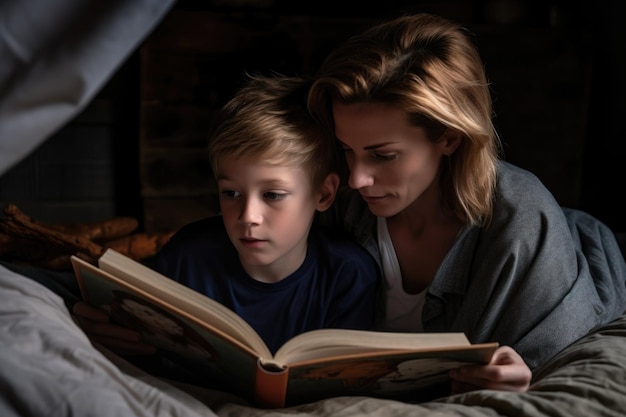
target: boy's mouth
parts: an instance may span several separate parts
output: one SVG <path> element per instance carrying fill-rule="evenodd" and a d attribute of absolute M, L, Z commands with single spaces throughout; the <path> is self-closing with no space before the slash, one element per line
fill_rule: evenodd
<path fill-rule="evenodd" d="M 264 243 L 267 240 L 258 239 L 250 237 L 244 237 L 239 239 L 242 245 L 246 247 L 257 247 Z"/>

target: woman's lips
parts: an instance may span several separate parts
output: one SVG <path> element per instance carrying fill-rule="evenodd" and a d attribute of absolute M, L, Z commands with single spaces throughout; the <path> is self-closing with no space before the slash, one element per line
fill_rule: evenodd
<path fill-rule="evenodd" d="M 368 203 L 377 203 L 381 201 L 387 197 L 385 196 L 367 196 L 362 194 L 362 198 Z"/>

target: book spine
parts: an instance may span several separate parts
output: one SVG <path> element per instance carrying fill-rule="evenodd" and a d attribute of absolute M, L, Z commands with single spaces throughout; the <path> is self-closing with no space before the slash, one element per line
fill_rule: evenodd
<path fill-rule="evenodd" d="M 287 388 L 289 371 L 288 367 L 280 367 L 273 364 L 265 364 L 258 360 L 255 382 L 255 401 L 259 407 L 268 408 L 281 408 L 285 406 Z"/>

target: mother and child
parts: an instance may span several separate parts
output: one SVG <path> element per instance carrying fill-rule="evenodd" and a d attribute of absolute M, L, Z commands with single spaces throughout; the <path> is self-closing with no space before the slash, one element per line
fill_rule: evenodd
<path fill-rule="evenodd" d="M 562 208 L 534 174 L 503 161 L 499 139 L 492 122 L 492 102 L 484 67 L 469 31 L 448 19 L 429 14 L 416 14 L 385 21 L 351 38 L 328 55 L 312 81 L 286 77 L 252 77 L 225 107 L 210 146 L 213 171 L 218 182 L 221 216 L 182 227 L 156 259 L 155 269 L 234 308 L 275 346 L 293 334 L 316 327 L 363 328 L 408 332 L 463 331 L 472 343 L 499 342 L 501 346 L 489 364 L 465 366 L 451 373 L 453 393 L 483 388 L 526 392 L 532 383 L 532 371 L 597 326 L 617 318 L 626 308 L 626 263 L 613 234 L 605 225 L 584 212 Z M 80 302 L 72 308 L 86 334 L 115 351 L 128 354 L 150 353 L 134 331 L 109 323 L 107 314 Z M 336 153 L 344 156 L 334 165 Z"/>

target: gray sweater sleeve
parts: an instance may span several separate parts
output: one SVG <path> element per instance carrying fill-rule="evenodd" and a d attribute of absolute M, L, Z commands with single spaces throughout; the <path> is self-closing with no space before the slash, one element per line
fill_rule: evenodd
<path fill-rule="evenodd" d="M 492 225 L 484 229 L 472 228 L 461 236 L 442 264 L 431 286 L 429 300 L 425 309 L 425 327 L 428 331 L 463 330 L 473 342 L 495 341 L 514 348 L 532 369 L 544 363 L 561 350 L 597 326 L 613 319 L 622 313 L 626 304 L 626 270 L 623 257 L 612 232 L 598 220 L 583 212 L 561 208 L 551 194 L 531 173 L 504 163 L 499 169 L 498 191 Z"/>

